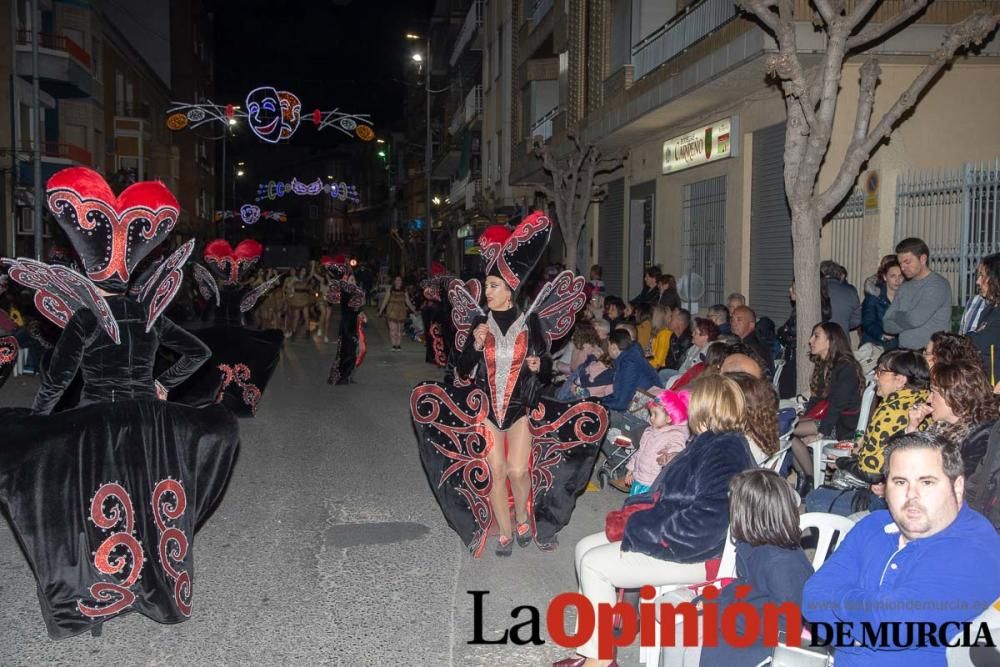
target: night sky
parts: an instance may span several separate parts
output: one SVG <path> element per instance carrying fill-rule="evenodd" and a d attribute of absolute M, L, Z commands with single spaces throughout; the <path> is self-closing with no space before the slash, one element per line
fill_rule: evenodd
<path fill-rule="evenodd" d="M 388 126 L 402 116 L 403 83 L 413 46 L 403 36 L 406 31 L 424 32 L 433 3 L 426 0 L 316 0 L 312 2 L 263 0 L 218 0 L 216 17 L 216 102 L 241 104 L 247 92 L 257 86 L 268 85 L 295 93 L 301 99 L 303 116 L 318 107 L 325 110 L 337 107 L 345 111 L 371 114 L 377 129 Z M 295 144 L 318 136 L 305 128 L 290 141 Z"/>

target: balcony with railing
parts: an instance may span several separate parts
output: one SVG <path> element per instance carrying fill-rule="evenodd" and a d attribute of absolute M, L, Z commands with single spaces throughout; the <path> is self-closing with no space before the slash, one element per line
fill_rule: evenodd
<path fill-rule="evenodd" d="M 463 207 L 467 209 L 472 208 L 476 195 L 481 189 L 481 181 L 480 174 L 470 172 L 463 177 L 452 182 L 448 198 L 452 206 Z"/>
<path fill-rule="evenodd" d="M 738 11 L 733 0 L 704 0 L 691 5 L 648 36 L 632 48 L 632 61 L 635 79 L 641 78 L 662 64 L 670 60 L 737 17 Z"/>
<path fill-rule="evenodd" d="M 467 49 L 477 51 L 482 49 L 483 4 L 483 0 L 473 0 L 454 45 L 449 64 L 454 67 L 463 54 Z"/>
<path fill-rule="evenodd" d="M 530 134 L 531 137 L 539 136 L 545 141 L 551 139 L 553 132 L 553 128 L 554 122 L 560 111 L 559 106 L 556 106 L 541 117 L 532 124 Z"/>
<path fill-rule="evenodd" d="M 88 97 L 93 94 L 94 84 L 91 55 L 71 38 L 53 33 L 39 33 L 39 84 L 42 90 L 56 98 L 69 98 Z M 32 61 L 32 31 L 18 30 L 16 42 L 16 71 L 18 76 L 29 81 L 33 78 Z"/>

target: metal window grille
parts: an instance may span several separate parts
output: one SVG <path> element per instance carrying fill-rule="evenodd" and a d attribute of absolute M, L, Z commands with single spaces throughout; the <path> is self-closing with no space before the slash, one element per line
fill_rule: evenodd
<path fill-rule="evenodd" d="M 895 217 L 895 243 L 907 237 L 920 237 L 929 246 L 931 268 L 945 277 L 951 285 L 954 304 L 963 305 L 976 292 L 975 273 L 979 258 L 1000 251 L 1000 209 L 997 202 L 1000 197 L 1000 158 L 991 162 L 965 163 L 962 167 L 912 172 L 898 176 Z"/>
<path fill-rule="evenodd" d="M 830 236 L 830 247 L 829 258 L 845 267 L 848 274 L 848 281 L 861 292 L 864 280 L 873 272 L 870 266 L 866 267 L 863 260 L 864 242 L 864 192 L 857 188 L 824 227 L 822 233 Z"/>
<path fill-rule="evenodd" d="M 705 293 L 699 303 L 709 305 L 722 303 L 725 277 L 725 236 L 726 176 L 720 176 L 684 186 L 683 201 L 683 254 L 685 261 L 685 270 L 701 275 L 705 283 Z"/>

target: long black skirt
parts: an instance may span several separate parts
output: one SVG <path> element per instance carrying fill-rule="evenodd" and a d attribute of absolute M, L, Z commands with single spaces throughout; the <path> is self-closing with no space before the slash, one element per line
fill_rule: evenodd
<path fill-rule="evenodd" d="M 191 332 L 209 346 L 213 356 L 190 378 L 170 392 L 170 400 L 199 408 L 219 401 L 239 417 L 250 417 L 254 415 L 269 380 L 278 362 L 284 338 L 280 330 L 259 330 L 233 326 L 216 326 Z"/>
<path fill-rule="evenodd" d="M 35 575 L 43 619 L 53 640 L 76 635 L 111 618 L 134 611 L 161 623 L 178 623 L 191 616 L 193 603 L 194 535 L 221 499 L 238 451 L 238 421 L 222 405 L 198 409 L 152 399 L 88 405 L 49 416 L 33 415 L 27 409 L 0 409 L 0 502 Z"/>

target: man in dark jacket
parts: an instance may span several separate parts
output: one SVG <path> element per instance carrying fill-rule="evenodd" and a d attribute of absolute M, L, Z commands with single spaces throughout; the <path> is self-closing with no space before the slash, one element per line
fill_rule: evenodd
<path fill-rule="evenodd" d="M 690 330 L 690 312 L 683 308 L 676 308 L 673 312 L 667 327 L 672 331 L 672 335 L 665 365 L 669 369 L 679 369 L 685 358 L 692 343 L 692 338 Z"/>
<path fill-rule="evenodd" d="M 765 363 L 764 372 L 770 378 L 773 373 L 773 355 L 771 347 L 761 339 L 756 330 L 756 314 L 752 309 L 746 306 L 739 306 L 734 310 L 730 324 L 733 334 L 739 336 L 742 342 L 754 349 Z"/>

